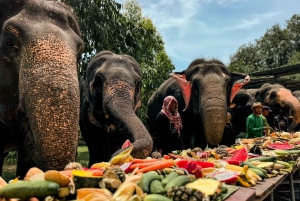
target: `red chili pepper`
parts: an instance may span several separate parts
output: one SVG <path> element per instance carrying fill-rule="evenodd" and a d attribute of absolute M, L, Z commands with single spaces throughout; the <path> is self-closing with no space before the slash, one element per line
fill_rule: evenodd
<path fill-rule="evenodd" d="M 172 158 L 168 155 L 163 155 L 163 158 L 165 159 L 169 159 Z"/>

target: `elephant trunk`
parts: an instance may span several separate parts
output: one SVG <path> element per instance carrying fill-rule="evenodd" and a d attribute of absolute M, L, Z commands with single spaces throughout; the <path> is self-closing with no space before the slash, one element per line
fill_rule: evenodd
<path fill-rule="evenodd" d="M 141 121 L 137 116 L 134 111 L 135 107 L 133 99 L 133 93 L 120 93 L 116 92 L 105 98 L 104 105 L 106 105 L 105 111 L 112 115 L 124 125 L 129 131 L 132 138 L 133 149 L 131 155 L 136 158 L 146 158 L 151 154 L 153 146 L 153 142 L 151 137 L 149 133 Z M 115 155 L 119 153 L 123 150 L 118 150 L 118 151 L 112 155 Z M 125 88 L 127 87 L 122 86 Z"/>
<path fill-rule="evenodd" d="M 226 97 L 224 93 L 225 92 L 220 92 L 219 88 L 217 86 L 214 90 L 210 87 L 209 89 L 204 89 L 201 98 L 200 103 L 201 103 L 200 107 L 200 111 L 202 118 L 203 126 L 205 134 L 206 139 L 209 144 L 215 146 L 219 144 L 222 139 L 223 134 L 226 122 L 227 114 L 227 108 Z"/>
<path fill-rule="evenodd" d="M 285 107 L 290 108 L 293 115 L 293 124 L 297 124 L 300 123 L 300 104 L 297 98 L 294 97 L 289 90 L 283 89 L 278 91 L 278 96 L 279 102 L 282 107 Z"/>
<path fill-rule="evenodd" d="M 77 148 L 78 136 L 79 108 L 79 86 L 77 74 L 77 61 L 75 52 L 59 38 L 48 36 L 48 39 L 38 40 L 25 47 L 19 78 L 20 96 L 20 107 L 28 117 L 35 148 L 34 156 L 33 157 L 36 161 L 39 168 L 45 171 L 51 169 L 62 170 L 68 162 L 75 161 Z"/>

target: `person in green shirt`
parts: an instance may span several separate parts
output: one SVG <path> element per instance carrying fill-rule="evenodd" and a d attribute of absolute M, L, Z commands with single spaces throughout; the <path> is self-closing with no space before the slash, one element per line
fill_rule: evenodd
<path fill-rule="evenodd" d="M 246 131 L 247 135 L 246 138 L 251 138 L 262 137 L 262 131 L 263 131 L 269 128 L 268 126 L 264 126 L 263 124 L 262 111 L 263 105 L 259 102 L 255 102 L 252 107 L 251 110 L 252 108 L 253 113 L 247 117 L 246 122 Z"/>

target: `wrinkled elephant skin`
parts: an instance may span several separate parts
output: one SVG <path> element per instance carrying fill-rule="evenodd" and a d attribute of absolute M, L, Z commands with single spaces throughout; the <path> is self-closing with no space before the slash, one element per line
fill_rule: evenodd
<path fill-rule="evenodd" d="M 17 176 L 24 176 L 30 166 L 35 165 L 44 171 L 51 169 L 62 170 L 68 162 L 75 161 L 77 145 L 80 101 L 77 68 L 78 59 L 83 51 L 84 47 L 80 32 L 76 21 L 69 7 L 57 1 L 29 0 L 20 0 L 16 1 L 6 0 L 0 0 L 0 24 L 2 29 L 0 39 L 0 105 L 1 135 L 0 141 L 10 141 L 18 145 L 18 159 Z M 0 152 L 4 152 L 4 143 L 0 143 Z M 32 164 L 30 159 L 35 160 Z"/>
<path fill-rule="evenodd" d="M 81 100 L 80 123 L 80 127 L 82 135 L 89 149 L 89 165 L 99 162 L 107 161 L 114 155 L 125 149 L 121 146 L 128 138 L 133 146 L 131 155 L 136 158 L 145 158 L 149 156 L 152 150 L 153 143 L 150 135 L 145 127 L 135 113 L 135 111 L 140 105 L 140 100 L 142 81 L 140 68 L 137 62 L 131 57 L 127 55 L 118 55 L 108 51 L 102 51 L 95 56 L 88 65 L 86 77 L 81 85 Z"/>
<path fill-rule="evenodd" d="M 262 85 L 258 91 L 255 95 L 255 100 L 261 102 L 265 105 L 267 105 L 270 107 L 274 114 L 278 114 L 280 109 L 281 110 L 285 110 L 288 115 L 290 109 L 291 111 L 293 116 L 293 120 L 288 130 L 293 130 L 295 126 L 299 123 L 300 123 L 300 104 L 297 98 L 295 98 L 290 90 L 279 84 L 271 84 L 267 83 L 263 85 Z"/>
<path fill-rule="evenodd" d="M 230 73 L 224 64 L 217 60 L 206 61 L 203 59 L 198 59 L 193 61 L 185 71 L 181 72 L 165 81 L 152 95 L 148 102 L 148 109 L 149 125 L 151 134 L 155 133 L 155 119 L 162 107 L 163 101 L 166 96 L 171 95 L 175 97 L 178 101 L 178 110 L 182 118 L 183 128 L 182 134 L 187 137 L 195 135 L 195 145 L 204 148 L 209 144 L 215 146 L 221 141 L 226 121 L 227 113 L 227 108 L 237 92 L 242 86 L 248 82 L 249 76 L 242 74 Z M 194 143 L 185 142 L 185 148 L 192 148 Z M 179 79 L 187 79 L 183 82 L 178 82 Z M 189 92 L 181 92 L 186 89 Z M 180 83 L 189 83 L 184 85 Z"/>

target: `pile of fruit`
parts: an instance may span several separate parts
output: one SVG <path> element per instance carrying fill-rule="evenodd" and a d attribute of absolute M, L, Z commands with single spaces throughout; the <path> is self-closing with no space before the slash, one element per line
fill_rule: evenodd
<path fill-rule="evenodd" d="M 290 173 L 298 159 L 300 150 L 294 149 L 283 150 L 281 149 L 270 149 L 269 146 L 273 143 L 266 143 L 267 140 L 275 140 L 274 136 L 269 138 L 249 139 L 242 140 L 240 145 L 230 147 L 220 146 L 218 148 L 203 150 L 199 148 L 177 151 L 163 156 L 158 152 L 153 152 L 150 158 L 140 159 L 133 158 L 130 154 L 133 148 L 132 146 L 111 159 L 109 162 L 102 162 L 94 164 L 91 168 L 84 168 L 81 164 L 74 162 L 67 165 L 64 171 L 51 170 L 44 172 L 36 168 L 31 168 L 28 172 L 24 180 L 15 179 L 7 184 L 0 176 L 0 198 L 13 201 L 15 199 L 28 200 L 26 199 L 49 200 L 71 200 L 94 201 L 98 200 L 125 201 L 133 200 L 140 201 L 165 201 L 176 200 L 191 201 L 214 200 L 218 201 L 223 200 L 236 190 L 238 186 L 249 187 L 254 186 L 259 182 L 264 182 L 264 180 L 278 175 Z M 284 139 L 296 139 L 297 137 L 289 138 L 291 135 Z M 283 136 L 277 138 L 275 142 L 281 139 Z M 234 186 L 234 190 L 227 190 Z M 273 153 L 267 156 L 266 153 Z"/>

